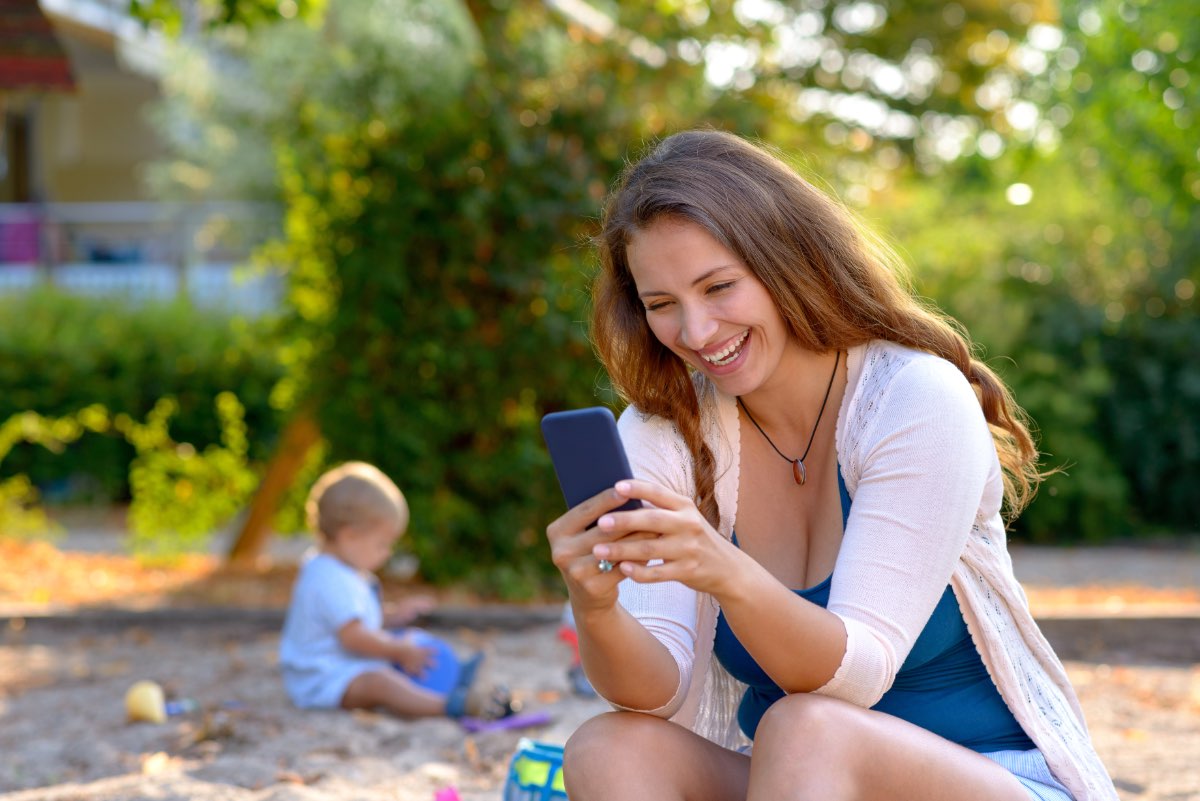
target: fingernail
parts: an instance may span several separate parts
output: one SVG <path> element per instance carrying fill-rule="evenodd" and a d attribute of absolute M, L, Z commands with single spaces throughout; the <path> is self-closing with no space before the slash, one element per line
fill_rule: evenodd
<path fill-rule="evenodd" d="M 626 494 L 630 491 L 631 487 L 630 482 L 622 480 L 616 483 L 615 486 L 616 491 L 622 494 Z"/>
<path fill-rule="evenodd" d="M 606 559 L 610 554 L 610 549 L 604 545 L 596 545 L 593 550 L 593 555 L 599 559 Z"/>
<path fill-rule="evenodd" d="M 604 515 L 598 519 L 597 526 L 603 529 L 610 529 L 614 524 L 614 519 L 609 515 Z"/>

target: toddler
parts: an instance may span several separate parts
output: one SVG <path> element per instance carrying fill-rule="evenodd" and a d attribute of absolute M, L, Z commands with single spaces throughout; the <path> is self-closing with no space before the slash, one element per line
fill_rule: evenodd
<path fill-rule="evenodd" d="M 375 572 L 389 560 L 394 545 L 407 527 L 410 513 L 403 495 L 394 483 L 377 468 L 362 462 L 349 462 L 322 475 L 312 487 L 306 506 L 309 527 L 317 538 L 317 550 L 304 562 L 296 579 L 281 638 L 280 661 L 285 687 L 291 700 L 300 708 L 383 708 L 398 716 L 502 717 L 511 713 L 510 699 L 502 687 L 486 691 L 476 677 L 483 656 L 480 652 L 460 665 L 448 645 L 420 629 L 387 630 Z"/>

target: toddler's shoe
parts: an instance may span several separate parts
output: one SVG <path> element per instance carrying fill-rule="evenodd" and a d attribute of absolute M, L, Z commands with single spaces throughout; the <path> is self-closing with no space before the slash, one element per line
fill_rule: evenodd
<path fill-rule="evenodd" d="M 462 663 L 456 685 L 450 692 L 447 699 L 446 713 L 449 717 L 457 719 L 468 717 L 484 720 L 494 720 L 508 717 L 519 711 L 519 707 L 514 701 L 508 689 L 502 685 L 493 683 L 482 674 L 486 657 L 485 653 L 480 651 Z"/>

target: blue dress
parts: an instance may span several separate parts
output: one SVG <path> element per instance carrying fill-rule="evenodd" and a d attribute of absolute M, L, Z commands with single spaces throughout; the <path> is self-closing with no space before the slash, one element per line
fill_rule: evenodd
<path fill-rule="evenodd" d="M 980 753 L 1009 749 L 1024 750 L 1036 747 L 1011 714 L 992 681 L 970 636 L 953 590 L 948 586 L 897 675 L 892 686 L 872 709 L 896 716 Z M 721 613 L 718 618 L 713 652 L 731 676 L 748 685 L 738 710 L 739 727 L 752 740 L 762 715 L 776 701 L 785 695 L 746 651 Z M 832 575 L 814 587 L 794 591 L 802 597 L 823 607 L 828 604 Z M 839 469 L 838 481 L 842 504 L 843 527 L 848 520 L 851 501 Z"/>

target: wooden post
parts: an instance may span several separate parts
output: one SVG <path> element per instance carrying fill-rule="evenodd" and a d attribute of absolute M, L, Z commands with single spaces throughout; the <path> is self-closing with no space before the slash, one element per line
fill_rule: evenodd
<path fill-rule="evenodd" d="M 267 467 L 266 473 L 253 499 L 246 519 L 227 556 L 228 563 L 251 565 L 261 557 L 273 532 L 272 522 L 281 501 L 302 468 L 311 449 L 320 442 L 321 434 L 313 416 L 309 411 L 301 409 L 296 412 L 283 430 L 279 444 Z"/>

